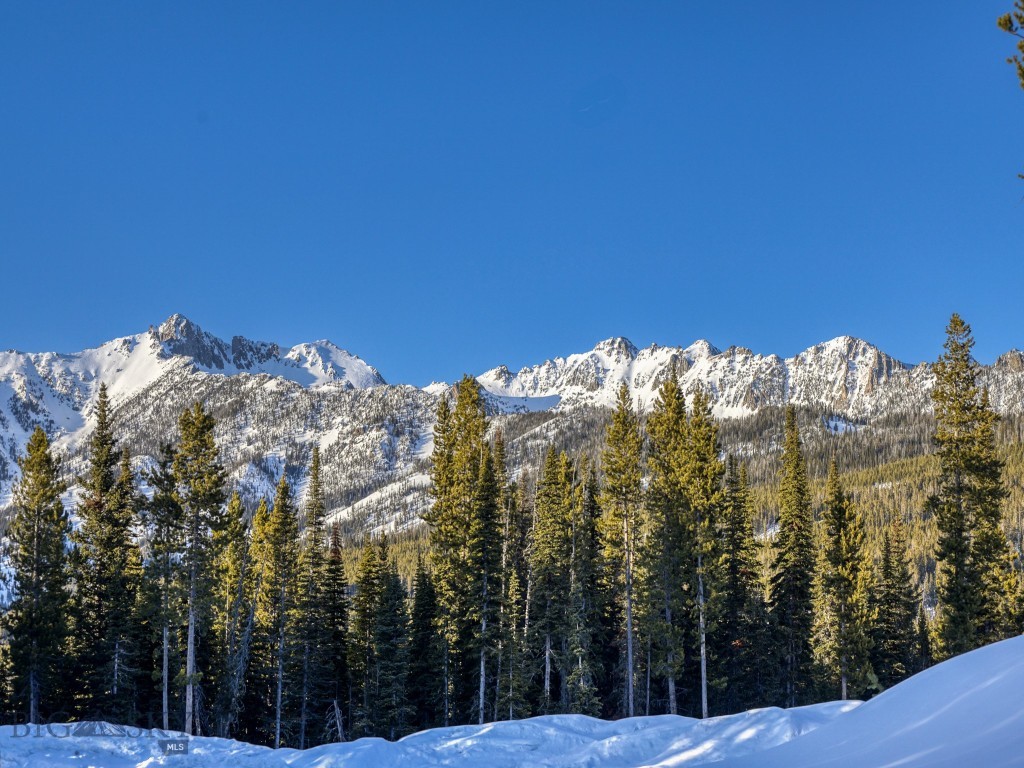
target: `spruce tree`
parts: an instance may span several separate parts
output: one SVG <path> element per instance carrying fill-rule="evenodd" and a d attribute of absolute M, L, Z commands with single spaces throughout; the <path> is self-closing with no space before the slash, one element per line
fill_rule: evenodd
<path fill-rule="evenodd" d="M 423 730 L 435 727 L 444 720 L 440 705 L 444 682 L 441 675 L 442 663 L 441 649 L 436 627 L 437 609 L 436 593 L 431 575 L 424 565 L 422 558 L 418 558 L 414 581 L 411 617 L 410 654 L 410 669 L 408 682 L 409 702 L 412 712 L 411 723 L 415 730 Z"/>
<path fill-rule="evenodd" d="M 161 695 L 161 722 L 164 730 L 169 730 L 172 693 L 171 669 L 177 662 L 176 631 L 183 622 L 183 597 L 186 587 L 182 565 L 179 555 L 184 545 L 184 513 L 179 500 L 173 468 L 175 452 L 171 445 L 165 444 L 161 448 L 156 464 L 144 475 L 152 491 L 149 501 L 143 505 L 141 512 L 142 521 L 150 552 L 145 564 L 142 585 L 149 623 L 155 636 L 158 667 L 154 674 L 158 678 Z"/>
<path fill-rule="evenodd" d="M 353 732 L 360 736 L 378 736 L 392 740 L 404 734 L 412 715 L 406 688 L 409 674 L 408 617 L 405 606 L 405 590 L 391 560 L 386 538 L 382 536 L 378 542 L 370 542 L 365 546 L 358 570 L 349 641 L 349 662 L 355 689 L 355 703 L 353 717 Z"/>
<path fill-rule="evenodd" d="M 478 684 L 477 713 L 478 721 L 481 725 L 488 716 L 487 696 L 489 689 L 487 683 L 489 652 L 497 645 L 498 611 L 500 605 L 501 537 L 499 510 L 500 493 L 491 452 L 485 445 L 482 452 L 476 489 L 476 496 L 466 543 L 469 572 L 472 576 L 470 603 L 475 626 L 475 653 L 478 658 Z"/>
<path fill-rule="evenodd" d="M 880 567 L 875 589 L 872 594 L 873 617 L 871 662 L 880 686 L 884 689 L 892 686 L 916 672 L 917 644 L 917 622 L 920 602 L 907 559 L 905 530 L 900 516 L 895 516 L 883 534 Z"/>
<path fill-rule="evenodd" d="M 345 574 L 340 527 L 336 522 L 330 528 L 330 540 L 325 567 L 323 587 L 321 591 L 322 609 L 325 633 L 324 655 L 328 662 L 325 691 L 329 699 L 324 736 L 324 741 L 344 741 L 351 710 L 351 686 L 348 665 L 348 653 L 347 640 L 349 609 L 348 583 Z"/>
<path fill-rule="evenodd" d="M 813 614 L 812 582 L 815 563 L 810 495 L 795 408 L 787 405 L 785 417 L 784 441 L 780 482 L 778 531 L 770 594 L 770 605 L 781 653 L 781 683 L 784 706 L 791 707 L 804 702 L 811 683 L 810 648 Z"/>
<path fill-rule="evenodd" d="M 214 420 L 197 401 L 192 408 L 184 411 L 179 420 L 180 442 L 173 461 L 173 470 L 179 499 L 183 513 L 183 561 L 186 584 L 186 656 L 183 682 L 185 691 L 184 731 L 191 735 L 196 733 L 197 696 L 196 689 L 201 679 L 201 671 L 198 665 L 198 645 L 212 598 L 213 532 L 222 528 L 225 475 L 214 438 Z"/>
<path fill-rule="evenodd" d="M 571 515 L 571 549 L 569 559 L 570 582 L 569 595 L 568 637 L 563 661 L 566 695 L 563 709 L 567 712 L 597 716 L 601 710 L 596 681 L 597 675 L 597 660 L 594 651 L 594 635 L 600 609 L 598 590 L 598 548 L 597 525 L 600 515 L 598 500 L 599 489 L 596 476 L 585 460 L 581 460 L 578 473 L 582 480 L 575 487 L 572 499 Z"/>
<path fill-rule="evenodd" d="M 955 313 L 946 329 L 945 352 L 934 365 L 935 383 L 932 394 L 936 421 L 935 439 L 940 465 L 939 490 L 929 503 L 940 531 L 936 557 L 938 564 L 938 622 L 936 655 L 944 659 L 1001 638 L 999 612 L 1004 596 L 1008 546 L 1001 529 L 1001 503 L 1006 494 L 1002 481 L 1003 463 L 995 453 L 994 429 L 998 418 L 989 406 L 987 392 L 978 387 L 978 366 L 971 353 L 974 343 L 970 327 Z"/>
<path fill-rule="evenodd" d="M 541 667 L 541 697 L 538 708 L 541 713 L 548 714 L 558 711 L 561 703 L 560 664 L 564 659 L 559 652 L 568 641 L 570 612 L 571 570 L 569 562 L 572 544 L 572 494 L 569 464 L 566 454 L 550 449 L 545 459 L 542 476 L 537 488 L 534 508 L 535 520 L 530 558 L 531 588 L 530 592 L 531 608 L 530 642 Z"/>
<path fill-rule="evenodd" d="M 683 668 L 686 640 L 690 626 L 687 593 L 694 574 L 692 531 L 688 524 L 690 513 L 682 469 L 688 434 L 685 399 L 675 377 L 670 377 L 663 384 L 647 423 L 649 442 L 647 462 L 650 474 L 646 497 L 648 529 L 640 554 L 646 634 L 651 638 L 653 673 L 666 681 L 669 714 L 678 714 L 677 680 Z"/>
<path fill-rule="evenodd" d="M 624 383 L 619 389 L 616 407 L 606 433 L 605 444 L 601 457 L 604 480 L 601 499 L 602 516 L 601 527 L 603 553 L 609 572 L 609 580 L 617 600 L 620 617 L 619 635 L 623 651 L 623 701 L 625 714 L 632 717 L 635 712 L 634 684 L 635 680 L 634 572 L 637 549 L 642 499 L 642 438 L 638 418 L 633 409 L 628 388 Z"/>
<path fill-rule="evenodd" d="M 324 656 L 328 639 L 321 592 L 325 583 L 326 555 L 326 508 L 320 470 L 320 456 L 318 447 L 313 447 L 308 489 L 304 510 L 304 527 L 299 555 L 293 624 L 295 656 L 293 660 L 297 701 L 296 713 L 299 749 L 303 749 L 318 739 L 323 730 L 322 718 L 329 700 L 325 690 L 329 660 Z"/>
<path fill-rule="evenodd" d="M 509 720 L 526 718 L 530 713 L 528 694 L 530 679 L 527 656 L 527 648 L 524 609 L 526 601 L 521 589 L 518 572 L 513 569 L 509 574 L 506 586 L 505 601 L 507 608 L 505 669 L 500 684 L 498 703 L 498 716 Z"/>
<path fill-rule="evenodd" d="M 446 724 L 469 717 L 477 702 L 478 684 L 478 658 L 473 651 L 477 644 L 479 605 L 474 589 L 479 583 L 470 563 L 471 557 L 467 541 L 477 510 L 481 461 L 486 447 L 484 439 L 487 426 L 479 386 L 473 377 L 467 375 L 458 383 L 454 410 L 450 409 L 446 398 L 442 397 L 438 407 L 431 472 L 433 505 L 424 518 L 430 526 L 431 561 L 438 601 L 438 626 L 442 641 L 444 685 L 443 698 Z"/>
<path fill-rule="evenodd" d="M 4 620 L 5 629 L 10 633 L 10 655 L 14 676 L 15 702 L 24 707 L 29 722 L 38 724 L 46 714 L 61 709 L 55 693 L 61 679 L 66 672 L 68 660 L 63 651 L 67 633 L 68 583 L 65 542 L 70 533 L 69 517 L 60 498 L 66 487 L 60 476 L 62 462 L 53 454 L 47 435 L 37 426 L 28 440 L 25 455 L 18 457 L 20 476 L 13 489 L 13 516 L 8 531 L 12 549 L 10 562 L 13 574 L 14 596 Z"/>
<path fill-rule="evenodd" d="M 700 660 L 701 710 L 702 717 L 708 717 L 707 633 L 709 624 L 708 594 L 716 575 L 708 566 L 714 563 L 716 555 L 716 530 L 724 498 L 723 479 L 725 468 L 719 457 L 718 429 L 711 415 L 710 401 L 706 393 L 699 389 L 693 397 L 692 412 L 687 431 L 685 461 L 682 468 L 692 528 L 692 539 L 696 557 L 696 603 Z"/>
<path fill-rule="evenodd" d="M 731 454 L 726 461 L 725 495 L 720 526 L 717 564 L 719 600 L 717 626 L 712 639 L 717 666 L 716 678 L 722 683 L 713 708 L 719 714 L 738 712 L 765 701 L 761 673 L 767 653 L 763 643 L 766 633 L 764 622 L 766 608 L 758 576 L 750 496 L 745 468 Z"/>
<path fill-rule="evenodd" d="M 868 595 L 871 582 L 869 568 L 865 558 L 865 533 L 862 519 L 843 488 L 834 458 L 830 463 L 826 486 L 826 497 L 822 515 L 823 539 L 815 588 L 815 611 L 813 643 L 813 654 L 829 691 L 834 691 L 837 683 L 841 700 L 846 700 L 851 688 L 859 693 L 867 689 L 872 675 L 869 656 L 870 644 Z"/>
<path fill-rule="evenodd" d="M 246 511 L 238 491 L 232 494 L 227 507 L 225 527 L 218 532 L 215 586 L 212 622 L 215 649 L 219 658 L 215 707 L 215 733 L 223 738 L 230 737 L 240 714 L 245 677 L 248 666 L 255 623 L 255 580 L 253 574 L 249 532 Z"/>
<path fill-rule="evenodd" d="M 289 655 L 294 641 L 291 619 L 297 600 L 298 521 L 287 476 L 283 472 L 275 493 L 274 504 L 268 516 L 256 518 L 260 526 L 253 531 L 253 557 L 258 587 L 256 594 L 256 630 L 262 637 L 265 649 L 262 660 L 270 690 L 265 692 L 264 697 L 273 713 L 272 742 L 276 748 L 282 745 L 286 693 L 290 688 L 286 678 Z"/>

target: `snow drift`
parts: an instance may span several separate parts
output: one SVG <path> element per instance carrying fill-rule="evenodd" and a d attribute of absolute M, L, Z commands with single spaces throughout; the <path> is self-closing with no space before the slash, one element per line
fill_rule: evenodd
<path fill-rule="evenodd" d="M 392 743 L 373 738 L 303 750 L 262 748 L 229 740 L 199 737 L 187 741 L 188 754 L 175 754 L 174 734 L 143 732 L 102 723 L 44 727 L 8 726 L 0 729 L 0 766 L 9 767 L 92 766 L 103 768 L 168 765 L 183 768 L 222 768 L 227 765 L 254 768 L 390 768 L 394 766 L 511 768 L 516 766 L 628 768 L 646 766 L 669 768 L 714 764 L 723 768 L 802 768 L 853 766 L 860 768 L 938 768 L 973 765 L 995 768 L 1024 765 L 1024 636 L 983 648 L 929 669 L 862 705 L 836 702 L 789 710 L 765 709 L 703 721 L 673 716 L 642 717 L 610 722 L 570 715 L 424 731 Z"/>

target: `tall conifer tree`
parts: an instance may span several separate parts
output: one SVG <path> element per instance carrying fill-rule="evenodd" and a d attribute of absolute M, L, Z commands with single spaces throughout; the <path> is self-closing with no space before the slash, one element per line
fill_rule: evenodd
<path fill-rule="evenodd" d="M 875 590 L 872 595 L 874 621 L 872 630 L 873 644 L 871 656 L 873 668 L 882 689 L 890 687 L 916 672 L 917 640 L 917 619 L 920 601 L 914 585 L 907 556 L 904 526 L 899 516 L 895 516 L 883 535 L 880 568 Z"/>
<path fill-rule="evenodd" d="M 814 656 L 830 689 L 837 681 L 841 700 L 846 700 L 851 687 L 858 693 L 865 690 L 872 675 L 869 656 L 870 644 L 868 596 L 870 584 L 870 569 L 865 559 L 865 534 L 863 522 L 841 484 L 835 459 L 830 464 L 826 487 L 826 497 L 822 516 L 823 538 L 818 575 L 815 584 L 816 604 L 813 644 Z"/>
<path fill-rule="evenodd" d="M 193 407 L 183 412 L 179 420 L 180 441 L 172 463 L 178 497 L 183 513 L 183 561 L 186 584 L 186 641 L 184 682 L 185 694 L 184 729 L 187 734 L 196 734 L 196 688 L 201 678 L 198 662 L 198 646 L 212 598 L 213 531 L 221 528 L 224 520 L 223 513 L 225 475 L 214 438 L 214 420 L 197 401 Z"/>
<path fill-rule="evenodd" d="M 780 510 L 769 605 L 775 621 L 777 638 L 780 644 L 782 665 L 781 674 L 784 705 L 791 707 L 804 702 L 810 685 L 810 644 L 813 614 L 812 586 L 814 567 L 814 551 L 810 494 L 795 409 L 788 405 L 785 416 L 784 441 L 780 482 Z"/>
<path fill-rule="evenodd" d="M 634 684 L 635 680 L 634 573 L 642 504 L 642 437 L 638 418 L 633 408 L 628 388 L 624 383 L 619 389 L 616 407 L 606 433 L 605 447 L 601 458 L 604 481 L 601 500 L 602 516 L 602 540 L 605 559 L 621 613 L 620 636 L 623 649 L 623 700 L 625 712 L 629 717 L 635 714 Z"/>
<path fill-rule="evenodd" d="M 14 598 L 3 621 L 11 636 L 10 649 L 16 700 L 23 704 L 30 723 L 41 723 L 45 714 L 61 709 L 55 697 L 58 683 L 67 669 L 63 651 L 67 630 L 68 588 L 65 541 L 70 533 L 70 520 L 60 498 L 66 487 L 60 476 L 61 462 L 52 452 L 49 440 L 42 428 L 36 427 L 29 439 L 24 456 L 19 457 L 18 464 L 21 474 L 14 487 L 13 498 L 14 515 L 8 531 L 12 546 L 11 563 L 14 585 Z"/>
<path fill-rule="evenodd" d="M 936 440 L 940 466 L 939 491 L 930 501 L 939 528 L 938 559 L 938 656 L 945 659 L 1001 637 L 999 611 L 1005 597 L 1005 569 L 1009 563 L 1008 546 L 1001 529 L 1001 503 L 1006 494 L 1002 481 L 1003 462 L 996 455 L 994 433 L 997 416 L 989 406 L 987 393 L 978 386 L 978 365 L 971 355 L 974 342 L 970 326 L 954 313 L 946 330 L 945 352 L 934 365 L 935 383 L 932 394 L 936 421 Z"/>

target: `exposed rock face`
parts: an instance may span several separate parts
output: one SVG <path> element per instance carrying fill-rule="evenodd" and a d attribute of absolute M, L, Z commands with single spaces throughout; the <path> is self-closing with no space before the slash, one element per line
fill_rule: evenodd
<path fill-rule="evenodd" d="M 427 505 L 428 465 L 437 400 L 450 389 L 442 383 L 425 388 L 387 384 L 376 368 L 324 339 L 283 350 L 279 345 L 235 336 L 227 343 L 180 315 L 174 315 L 155 328 L 75 354 L 0 352 L 0 507 L 6 503 L 16 469 L 15 459 L 38 423 L 69 453 L 70 477 L 80 468 L 80 451 L 89 432 L 100 381 L 109 387 L 116 427 L 142 467 L 153 459 L 161 443 L 175 438 L 178 414 L 195 400 L 203 401 L 218 419 L 217 436 L 234 483 L 250 501 L 271 492 L 282 470 L 289 472 L 300 486 L 313 444 L 321 448 L 328 501 L 335 517 L 366 515 L 375 525 L 412 524 Z M 863 424 L 891 415 L 930 412 L 933 377 L 928 365 L 908 366 L 862 340 L 844 336 L 814 346 L 788 359 L 733 346 L 721 351 L 703 339 L 687 347 L 653 345 L 641 350 L 622 337 L 605 340 L 588 352 L 556 358 L 514 373 L 501 365 L 478 376 L 489 411 L 531 426 L 530 449 L 519 452 L 525 457 L 559 428 L 593 436 L 600 430 L 599 409 L 613 405 L 619 386 L 626 384 L 640 409 L 650 409 L 665 379 L 677 375 L 686 393 L 707 390 L 719 418 L 746 417 L 764 408 L 793 403 Z M 1003 413 L 1024 414 L 1024 354 L 1013 349 L 981 372 L 995 408 Z"/>

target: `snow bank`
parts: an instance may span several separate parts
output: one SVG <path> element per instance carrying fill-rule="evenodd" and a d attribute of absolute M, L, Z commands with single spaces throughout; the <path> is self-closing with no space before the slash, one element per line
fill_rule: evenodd
<path fill-rule="evenodd" d="M 165 740 L 176 734 L 150 733 L 98 723 L 83 734 L 80 726 L 0 728 L 0 767 L 11 768 L 168 766 L 180 768 L 405 768 L 509 768 L 525 766 L 548 768 L 680 768 L 714 763 L 722 768 L 853 768 L 941 768 L 970 765 L 994 768 L 1024 765 L 1024 636 L 999 643 L 941 664 L 863 704 L 834 702 L 789 710 L 765 709 L 703 721 L 675 716 L 642 717 L 608 722 L 582 716 L 546 716 L 520 721 L 439 729 L 414 734 L 394 743 L 373 738 L 301 751 L 290 749 L 273 750 L 228 740 L 199 737 L 188 740 L 188 754 L 176 754 Z"/>

